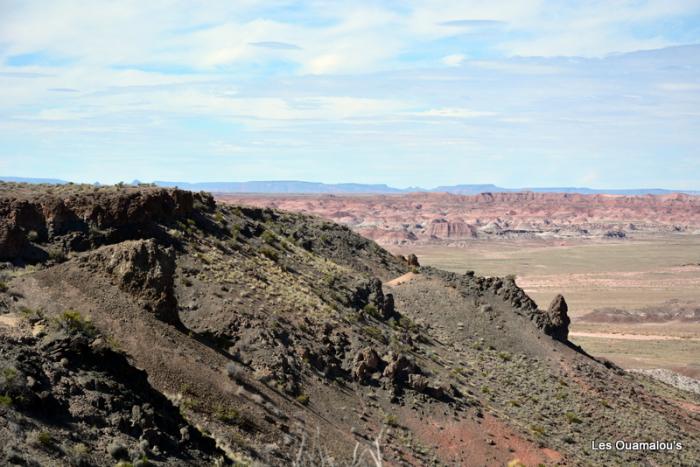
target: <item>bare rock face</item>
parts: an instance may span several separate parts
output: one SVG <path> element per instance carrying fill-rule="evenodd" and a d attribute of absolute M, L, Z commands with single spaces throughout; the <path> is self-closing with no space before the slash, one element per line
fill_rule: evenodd
<path fill-rule="evenodd" d="M 0 260 L 10 260 L 25 254 L 29 245 L 28 237 L 30 232 L 34 232 L 38 236 L 42 236 L 44 232 L 43 218 L 37 208 L 33 204 L 26 201 L 8 200 L 4 202 L 0 202 Z"/>
<path fill-rule="evenodd" d="M 165 248 L 157 244 L 153 239 L 145 240 L 126 241 L 119 244 L 101 248 L 91 254 L 89 260 L 91 264 L 102 268 L 113 277 L 120 288 L 131 293 L 140 300 L 146 310 L 154 313 L 161 320 L 175 324 L 179 322 L 177 315 L 177 304 L 174 293 L 175 253 L 172 248 Z"/>
<path fill-rule="evenodd" d="M 552 301 L 546 313 L 547 321 L 545 328 L 545 332 L 549 335 L 558 340 L 565 342 L 568 340 L 568 335 L 570 322 L 570 318 L 568 316 L 568 306 L 563 296 L 559 294 Z"/>
<path fill-rule="evenodd" d="M 429 236 L 442 239 L 451 239 L 474 238 L 478 235 L 473 227 L 462 221 L 449 221 L 445 219 L 434 219 L 431 223 L 428 230 Z"/>
<path fill-rule="evenodd" d="M 379 369 L 381 361 L 375 350 L 370 347 L 366 347 L 361 350 L 358 353 L 355 357 L 353 364 L 352 374 L 355 379 L 360 381 L 364 381 L 373 373 Z"/>
<path fill-rule="evenodd" d="M 68 251 L 83 251 L 89 248 L 141 236 L 152 227 L 154 223 L 168 221 L 189 215 L 197 208 L 207 211 L 214 207 L 214 199 L 208 193 L 195 193 L 174 189 L 151 188 L 147 189 L 126 188 L 118 189 L 109 187 L 99 188 L 85 186 L 72 192 L 56 193 L 49 196 L 27 191 L 14 198 L 6 197 L 0 190 L 0 260 L 14 260 L 19 259 L 39 261 L 49 256 L 43 249 L 47 241 Z M 104 229 L 108 236 L 92 234 Z M 18 185 L 17 191 L 25 189 Z"/>

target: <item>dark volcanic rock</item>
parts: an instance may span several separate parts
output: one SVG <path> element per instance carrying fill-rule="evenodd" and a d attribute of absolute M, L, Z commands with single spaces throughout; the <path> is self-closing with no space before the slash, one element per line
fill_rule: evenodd
<path fill-rule="evenodd" d="M 93 267 L 102 268 L 116 279 L 117 283 L 121 289 L 129 292 L 142 301 L 145 308 L 154 313 L 165 322 L 178 323 L 177 312 L 177 304 L 174 293 L 175 253 L 172 247 L 167 248 L 157 244 L 154 240 L 143 240 L 127 241 L 119 244 L 105 247 L 97 250 L 90 255 L 89 261 Z"/>
<path fill-rule="evenodd" d="M 371 374 L 379 370 L 381 361 L 375 350 L 370 347 L 365 347 L 357 353 L 353 362 L 352 375 L 356 380 L 363 381 L 367 379 Z"/>
<path fill-rule="evenodd" d="M 352 298 L 352 304 L 355 308 L 362 309 L 369 305 L 375 307 L 380 314 L 383 320 L 387 320 L 396 315 L 393 296 L 390 294 L 384 295 L 382 288 L 382 283 L 378 278 L 373 278 L 368 281 L 363 282 L 357 287 Z"/>
<path fill-rule="evenodd" d="M 210 194 L 196 193 L 174 189 L 148 188 L 144 189 L 82 186 L 75 186 L 72 191 L 49 196 L 29 190 L 24 191 L 22 197 L 8 198 L 0 191 L 0 260 L 14 260 L 21 259 L 33 261 L 44 261 L 49 255 L 31 244 L 40 244 L 44 249 L 46 241 L 66 250 L 83 250 L 96 246 L 142 237 L 144 233 L 153 232 L 156 223 L 167 223 L 192 214 L 197 210 L 206 211 L 213 209 L 214 201 Z M 17 185 L 17 191 L 25 187 Z"/>
<path fill-rule="evenodd" d="M 429 381 L 427 377 L 417 374 L 410 374 L 408 378 L 408 383 L 410 388 L 418 392 L 425 392 L 429 385 Z"/>
<path fill-rule="evenodd" d="M 389 358 L 389 361 L 382 375 L 395 383 L 403 384 L 407 382 L 410 374 L 418 373 L 418 369 L 414 362 L 405 356 L 392 353 Z"/>
<path fill-rule="evenodd" d="M 554 338 L 563 342 L 567 341 L 568 337 L 570 321 L 568 314 L 568 306 L 563 296 L 559 294 L 552 301 L 546 313 L 547 321 L 545 328 L 545 332 Z"/>

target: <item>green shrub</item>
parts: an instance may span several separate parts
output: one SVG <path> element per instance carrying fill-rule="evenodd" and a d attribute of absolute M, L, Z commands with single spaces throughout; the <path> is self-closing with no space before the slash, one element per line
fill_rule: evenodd
<path fill-rule="evenodd" d="M 310 399 L 308 395 L 306 394 L 300 394 L 300 395 L 296 397 L 297 402 L 298 402 L 303 405 L 308 405 L 310 401 Z"/>
<path fill-rule="evenodd" d="M 397 427 L 398 425 L 398 421 L 396 416 L 392 414 L 387 414 L 384 419 L 384 423 L 388 426 L 393 427 Z"/>
<path fill-rule="evenodd" d="M 365 333 L 371 337 L 376 339 L 382 342 L 385 342 L 385 337 L 382 331 L 378 327 L 374 326 L 368 326 L 364 328 Z"/>
<path fill-rule="evenodd" d="M 275 262 L 277 262 L 279 258 L 279 255 L 277 251 L 272 248 L 268 246 L 265 246 L 261 247 L 260 252 L 262 255 Z"/>
<path fill-rule="evenodd" d="M 36 435 L 36 439 L 41 445 L 46 446 L 51 446 L 54 442 L 54 440 L 52 436 L 49 432 L 45 431 L 41 431 Z"/>
<path fill-rule="evenodd" d="M 405 329 L 410 330 L 417 331 L 418 327 L 411 319 L 405 316 L 400 316 L 398 323 L 399 326 Z"/>
<path fill-rule="evenodd" d="M 39 238 L 39 234 L 37 231 L 33 230 L 32 230 L 27 233 L 27 239 L 31 242 L 36 242 Z"/>
<path fill-rule="evenodd" d="M 0 293 L 2 293 L 7 292 L 8 288 L 7 284 L 4 282 L 0 281 Z"/>
<path fill-rule="evenodd" d="M 238 238 L 239 235 L 241 230 L 241 226 L 238 224 L 234 224 L 231 226 L 230 233 L 232 238 L 234 239 Z"/>
<path fill-rule="evenodd" d="M 265 230 L 261 236 L 261 239 L 266 243 L 272 245 L 276 243 L 277 239 L 276 235 L 272 232 L 269 230 Z"/>
<path fill-rule="evenodd" d="M 579 424 L 583 422 L 582 421 L 575 413 L 571 412 L 565 412 L 565 417 L 569 423 L 575 424 Z"/>
<path fill-rule="evenodd" d="M 0 406 L 9 407 L 12 405 L 13 401 L 11 397 L 9 395 L 5 394 L 6 395 L 0 395 Z"/>
<path fill-rule="evenodd" d="M 227 424 L 234 425 L 238 425 L 241 421 L 241 417 L 239 413 L 236 409 L 229 407 L 218 407 L 214 414 L 215 418 L 220 421 Z"/>
<path fill-rule="evenodd" d="M 85 319 L 79 312 L 72 310 L 66 310 L 58 319 L 59 325 L 72 332 L 78 332 L 90 336 L 94 336 L 97 332 L 97 331 L 91 322 Z"/>
<path fill-rule="evenodd" d="M 7 367 L 2 370 L 2 376 L 3 378 L 6 383 L 11 383 L 14 381 L 18 374 L 16 369 L 15 368 Z"/>
<path fill-rule="evenodd" d="M 333 287 L 339 279 L 336 275 L 330 273 L 325 275 L 323 281 L 325 285 L 329 287 Z"/>
<path fill-rule="evenodd" d="M 536 436 L 541 437 L 545 435 L 546 431 L 544 427 L 540 425 L 531 425 L 531 430 Z"/>
<path fill-rule="evenodd" d="M 349 323 L 350 324 L 354 324 L 359 322 L 360 318 L 359 313 L 349 312 L 344 315 L 345 321 Z"/>
<path fill-rule="evenodd" d="M 376 307 L 372 304 L 368 304 L 364 306 L 363 311 L 368 315 L 380 321 L 382 317 L 380 313 Z"/>
<path fill-rule="evenodd" d="M 499 352 L 498 356 L 504 361 L 510 361 L 512 360 L 512 356 L 510 353 L 506 352 Z"/>

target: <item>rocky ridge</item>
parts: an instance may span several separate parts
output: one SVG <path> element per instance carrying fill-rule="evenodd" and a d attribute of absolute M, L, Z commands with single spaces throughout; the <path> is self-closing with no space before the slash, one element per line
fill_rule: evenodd
<path fill-rule="evenodd" d="M 215 205 L 208 195 L 153 188 L 68 186 L 43 188 L 4 184 L 0 192 L 2 253 L 7 262 L 0 273 L 0 347 L 3 369 L 0 430 L 9 441 L 0 452 L 0 463 L 34 465 L 113 465 L 118 462 L 163 465 L 202 465 L 258 462 L 264 465 L 316 465 L 333 460 L 361 465 L 374 465 L 377 455 L 390 465 L 502 465 L 506 463 L 590 465 L 645 462 L 691 464 L 698 460 L 698 397 L 648 379 L 627 374 L 607 362 L 594 360 L 567 341 L 568 315 L 563 296 L 543 311 L 509 278 L 486 278 L 470 273 L 459 275 L 421 266 L 415 257 L 398 258 L 342 226 L 311 217 L 267 209 Z M 590 439 L 605 437 L 681 439 L 687 446 L 682 452 L 639 452 L 590 451 Z M 52 218 L 74 219 L 54 229 Z"/>

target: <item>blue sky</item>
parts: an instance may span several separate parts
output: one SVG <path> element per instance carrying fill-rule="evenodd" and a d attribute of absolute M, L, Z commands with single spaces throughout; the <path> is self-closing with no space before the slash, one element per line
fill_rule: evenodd
<path fill-rule="evenodd" d="M 302 2 L 249 0 L 212 2 L 167 1 L 0 1 L 0 175 L 42 177 L 108 183 L 133 180 L 224 181 L 291 179 L 331 182 L 387 183 L 398 187 L 490 182 L 509 187 L 533 186 L 652 187 L 700 190 L 700 1 L 667 0 L 547 1 L 404 1 Z"/>

